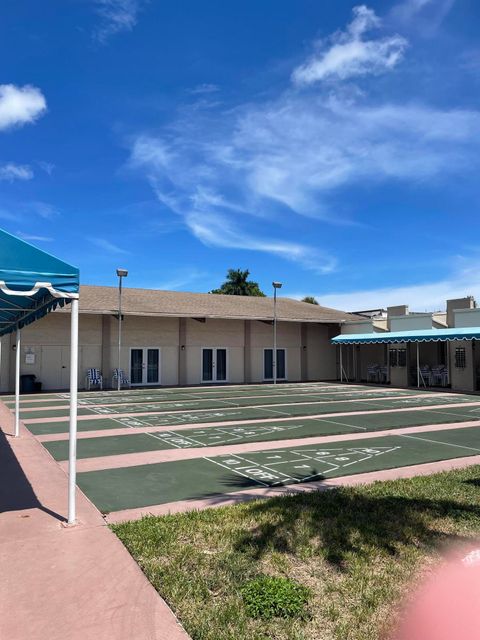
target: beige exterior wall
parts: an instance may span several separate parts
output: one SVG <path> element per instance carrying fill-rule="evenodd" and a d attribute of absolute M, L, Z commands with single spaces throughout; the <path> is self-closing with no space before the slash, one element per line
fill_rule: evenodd
<path fill-rule="evenodd" d="M 122 351 L 121 366 L 130 378 L 130 357 L 132 348 L 160 348 L 160 385 L 202 384 L 202 348 L 225 348 L 227 352 L 227 383 L 264 382 L 264 349 L 273 347 L 273 324 L 257 321 L 207 319 L 203 322 L 188 318 L 167 318 L 132 316 L 125 315 L 122 327 Z M 22 330 L 21 374 L 34 374 L 44 390 L 67 389 L 69 384 L 70 342 L 70 313 L 54 312 Z M 332 380 L 337 378 L 337 350 L 329 341 L 340 332 L 340 326 L 311 323 L 290 322 L 277 322 L 277 346 L 286 350 L 286 376 L 288 380 Z M 79 314 L 79 387 L 84 388 L 86 369 L 95 367 L 103 372 L 105 388 L 110 387 L 113 370 L 118 366 L 118 319 L 112 315 Z M 15 333 L 2 338 L 2 361 L 0 369 L 0 391 L 11 392 L 14 387 L 14 355 Z M 33 364 L 26 363 L 26 353 L 34 355 Z"/>
<path fill-rule="evenodd" d="M 463 391 L 471 391 L 475 390 L 476 384 L 475 359 L 478 357 L 476 352 L 477 350 L 473 345 L 472 341 L 453 341 L 449 343 L 450 347 L 450 380 L 452 389 Z M 459 368 L 455 367 L 455 348 L 465 348 L 465 368 Z"/>
<path fill-rule="evenodd" d="M 459 309 L 453 311 L 454 323 L 454 327 L 480 327 L 480 309 Z"/>
<path fill-rule="evenodd" d="M 433 321 L 431 312 L 424 314 L 411 314 L 403 316 L 393 316 L 389 318 L 390 329 L 392 332 L 397 331 L 406 331 L 420 329 L 433 329 Z"/>

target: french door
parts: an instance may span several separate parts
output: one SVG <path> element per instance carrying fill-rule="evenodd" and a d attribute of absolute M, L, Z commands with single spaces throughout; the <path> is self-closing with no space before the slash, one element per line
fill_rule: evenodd
<path fill-rule="evenodd" d="M 273 375 L 273 349 L 264 349 L 264 380 L 272 380 L 274 376 Z M 277 370 L 277 379 L 281 380 L 286 378 L 286 356 L 285 349 L 277 349 L 277 356 L 276 360 Z"/>
<path fill-rule="evenodd" d="M 223 382 L 227 381 L 227 349 L 223 348 L 202 348 L 202 382 Z"/>
<path fill-rule="evenodd" d="M 160 348 L 143 347 L 145 348 L 130 348 L 130 381 L 132 385 L 154 385 L 160 383 Z"/>

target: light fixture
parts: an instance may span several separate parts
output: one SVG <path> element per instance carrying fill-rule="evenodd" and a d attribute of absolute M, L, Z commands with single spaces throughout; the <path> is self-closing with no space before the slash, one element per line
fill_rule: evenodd
<path fill-rule="evenodd" d="M 117 268 L 116 273 L 118 277 L 127 277 L 128 275 L 128 270 L 125 269 Z"/>

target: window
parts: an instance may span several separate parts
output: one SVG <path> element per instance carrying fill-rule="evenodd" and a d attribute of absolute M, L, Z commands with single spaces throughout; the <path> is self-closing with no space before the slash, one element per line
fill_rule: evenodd
<path fill-rule="evenodd" d="M 396 367 L 398 362 L 397 351 L 397 349 L 390 349 L 389 353 L 390 365 L 392 367 Z"/>
<path fill-rule="evenodd" d="M 465 348 L 461 347 L 455 349 L 455 367 L 458 368 L 466 368 L 466 352 Z"/>
<path fill-rule="evenodd" d="M 406 365 L 406 349 L 398 349 L 398 366 L 401 367 L 405 367 Z"/>

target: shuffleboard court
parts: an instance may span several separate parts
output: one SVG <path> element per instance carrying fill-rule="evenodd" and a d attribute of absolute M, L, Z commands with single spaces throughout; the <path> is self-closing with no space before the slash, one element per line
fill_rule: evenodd
<path fill-rule="evenodd" d="M 452 408 L 448 410 L 433 410 L 359 415 L 344 417 L 340 416 L 335 419 L 321 418 L 268 423 L 248 423 L 236 426 L 213 427 L 188 429 L 150 433 L 131 434 L 80 439 L 77 444 L 77 457 L 81 459 L 95 457 L 162 450 L 209 447 L 252 442 L 265 442 L 279 440 L 375 431 L 407 427 L 462 422 L 480 421 L 480 408 L 472 409 L 468 408 Z M 68 440 L 42 442 L 56 460 L 61 461 L 68 459 Z"/>
<path fill-rule="evenodd" d="M 360 443 L 354 440 L 343 442 L 248 453 L 240 455 L 226 455 L 182 461 L 161 463 L 78 473 L 78 485 L 99 509 L 104 513 L 183 500 L 205 498 L 249 488 L 278 486 L 412 465 L 480 454 L 480 427 L 473 427 L 410 435 L 389 436 L 365 439 Z"/>
<path fill-rule="evenodd" d="M 105 418 L 102 428 L 117 428 L 121 425 L 129 427 L 162 426 L 177 426 L 185 424 L 195 424 L 238 421 L 243 421 L 306 416 L 341 413 L 379 411 L 387 409 L 409 408 L 436 405 L 462 404 L 475 402 L 480 405 L 480 398 L 476 396 L 459 396 L 447 395 L 443 397 L 435 396 L 407 397 L 384 400 L 346 401 L 329 402 L 297 403 L 272 407 L 256 407 L 195 411 L 159 412 L 141 416 L 125 416 L 119 415 L 113 418 Z M 41 415 L 45 419 L 40 422 L 30 423 L 26 419 L 26 424 L 30 431 L 35 435 L 67 432 L 69 427 L 68 421 L 48 421 L 47 416 Z M 96 430 L 99 419 L 83 419 L 78 424 L 81 431 Z"/>
<path fill-rule="evenodd" d="M 387 391 L 366 391 L 353 395 L 351 393 L 337 394 L 298 394 L 266 396 L 259 398 L 251 397 L 225 398 L 200 398 L 192 400 L 179 400 L 148 403 L 128 403 L 106 406 L 82 407 L 78 408 L 78 415 L 118 415 L 136 413 L 154 413 L 172 411 L 185 411 L 228 408 L 233 407 L 243 407 L 307 403 L 336 401 L 340 402 L 354 399 L 361 400 L 367 398 L 373 399 L 386 397 L 391 399 L 392 393 Z M 62 407 L 50 409 L 49 408 L 21 409 L 21 418 L 26 420 L 35 418 L 62 417 L 69 415 L 69 406 L 65 405 Z M 416 394 L 404 393 L 398 397 L 408 397 Z M 398 394 L 393 394 L 396 399 Z"/>

